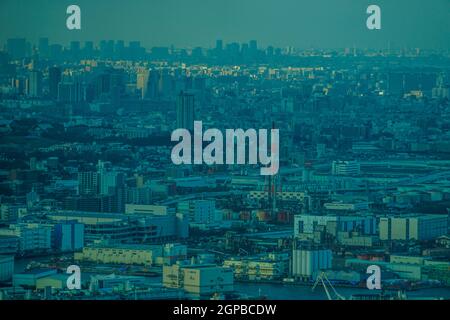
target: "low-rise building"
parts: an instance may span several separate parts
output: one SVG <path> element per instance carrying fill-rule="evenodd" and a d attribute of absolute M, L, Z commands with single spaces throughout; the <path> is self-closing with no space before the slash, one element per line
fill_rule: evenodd
<path fill-rule="evenodd" d="M 41 290 L 46 288 L 49 287 L 53 289 L 57 289 L 59 290 L 67 288 L 67 281 L 70 275 L 71 274 L 56 273 L 58 274 L 54 274 L 44 277 L 38 278 L 36 281 L 36 289 Z"/>
<path fill-rule="evenodd" d="M 13 275 L 13 286 L 16 287 L 30 287 L 35 288 L 37 280 L 41 278 L 48 277 L 48 276 L 57 274 L 57 270 L 55 269 L 42 269 L 38 268 L 38 269 L 27 270 L 27 271 L 21 273 L 17 273 Z"/>
<path fill-rule="evenodd" d="M 83 248 L 82 252 L 75 253 L 75 260 L 82 261 L 86 261 L 98 263 L 111 264 L 144 265 L 148 266 L 155 265 L 171 264 L 178 260 L 186 259 L 187 253 L 187 248 L 185 245 L 177 244 L 153 245 L 142 245 L 123 244 L 119 245 L 92 245 Z"/>
<path fill-rule="evenodd" d="M 269 280 L 280 279 L 287 276 L 289 271 L 289 257 L 286 255 L 282 255 L 272 256 L 271 255 L 264 257 L 250 257 L 243 259 L 229 259 L 224 261 L 223 266 L 233 268 L 235 278 L 254 280 Z"/>
<path fill-rule="evenodd" d="M 234 280 L 232 268 L 222 267 L 214 265 L 185 265 L 175 264 L 171 266 L 163 266 L 163 286 L 170 288 L 182 288 L 189 293 L 202 296 L 205 295 L 211 295 L 215 293 L 223 293 L 233 291 Z"/>

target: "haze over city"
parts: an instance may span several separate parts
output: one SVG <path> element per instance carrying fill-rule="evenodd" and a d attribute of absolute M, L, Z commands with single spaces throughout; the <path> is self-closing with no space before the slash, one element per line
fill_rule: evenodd
<path fill-rule="evenodd" d="M 290 46 L 301 48 L 342 48 L 355 46 L 361 48 L 401 48 L 406 47 L 415 48 L 450 49 L 450 40 L 447 34 L 450 30 L 450 2 L 446 0 L 433 0 L 424 5 L 423 0 L 356 0 L 285 0 L 281 1 L 269 0 L 191 0 L 187 1 L 169 0 L 136 0 L 124 2 L 119 0 L 100 0 L 96 1 L 84 0 L 73 1 L 47 0 L 36 1 L 18 0 L 2 0 L 0 4 L 0 42 L 12 37 L 25 37 L 31 41 L 36 41 L 41 37 L 48 37 L 53 41 L 63 43 L 71 41 L 99 41 L 103 39 L 132 41 L 139 40 L 144 46 L 213 47 L 215 39 L 222 39 L 227 42 L 236 41 L 240 42 L 256 38 L 262 46 L 272 45 L 281 47 Z M 375 32 L 368 32 L 365 25 L 366 17 L 366 7 L 371 4 L 379 5 L 382 10 L 382 29 Z M 78 31 L 70 31 L 65 28 L 66 8 L 73 3 L 79 5 L 82 13 L 82 29 Z"/>

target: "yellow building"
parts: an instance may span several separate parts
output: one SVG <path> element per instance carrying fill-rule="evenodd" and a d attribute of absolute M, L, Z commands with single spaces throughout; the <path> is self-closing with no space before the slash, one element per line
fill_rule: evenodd
<path fill-rule="evenodd" d="M 380 218 L 379 227 L 379 234 L 380 240 L 431 240 L 439 237 L 443 235 L 446 235 L 448 226 L 448 218 L 446 215 L 426 214 L 413 214 L 413 215 L 394 217 L 384 217 Z"/>
<path fill-rule="evenodd" d="M 75 253 L 75 260 L 82 261 L 87 261 L 108 264 L 125 264 L 146 265 L 151 266 L 156 258 L 162 255 L 162 247 L 155 245 L 121 245 L 119 246 L 92 246 L 83 248 L 83 252 Z"/>
<path fill-rule="evenodd" d="M 234 260 L 230 259 L 224 261 L 223 266 L 232 268 L 237 279 L 238 278 L 242 278 L 252 280 L 267 280 L 278 279 L 283 277 L 287 275 L 289 266 L 288 261 L 283 259 L 277 260 L 264 259 L 258 260 Z"/>
<path fill-rule="evenodd" d="M 75 253 L 75 260 L 80 261 L 88 261 L 98 263 L 110 264 L 145 265 L 145 266 L 171 264 L 178 260 L 182 260 L 186 258 L 187 252 L 187 246 L 177 243 L 170 243 L 162 245 L 127 245 L 123 244 L 117 245 L 96 245 L 85 247 L 82 252 Z"/>
<path fill-rule="evenodd" d="M 50 287 L 53 289 L 63 289 L 67 288 L 67 280 L 70 275 L 66 274 L 55 274 L 46 277 L 40 278 L 36 280 L 36 289 L 45 289 L 46 287 Z"/>

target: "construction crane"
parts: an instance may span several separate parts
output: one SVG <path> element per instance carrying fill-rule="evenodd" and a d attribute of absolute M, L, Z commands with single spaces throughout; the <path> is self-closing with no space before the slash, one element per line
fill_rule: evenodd
<path fill-rule="evenodd" d="M 334 300 L 329 291 L 327 287 L 327 283 L 330 286 L 336 298 L 336 300 L 346 300 L 346 298 L 338 293 L 328 278 L 325 272 L 321 272 L 317 277 L 312 289 L 313 292 L 320 281 L 321 282 L 324 289 L 328 298 L 328 300 Z"/>

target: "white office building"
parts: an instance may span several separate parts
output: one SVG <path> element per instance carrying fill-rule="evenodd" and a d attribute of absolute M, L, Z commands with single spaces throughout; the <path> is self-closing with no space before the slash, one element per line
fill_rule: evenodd
<path fill-rule="evenodd" d="M 188 216 L 190 223 L 201 224 L 214 224 L 219 222 L 223 219 L 220 211 L 216 211 L 215 202 L 214 200 L 194 200 L 192 201 L 183 201 L 178 203 L 178 212 L 179 212 Z"/>

